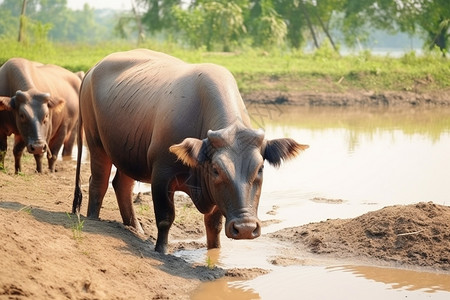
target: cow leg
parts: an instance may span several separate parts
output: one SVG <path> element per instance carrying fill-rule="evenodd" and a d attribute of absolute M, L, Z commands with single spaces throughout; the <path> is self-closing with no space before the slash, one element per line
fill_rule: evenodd
<path fill-rule="evenodd" d="M 204 221 L 206 229 L 207 245 L 208 249 L 216 248 L 220 248 L 220 233 L 222 229 L 223 225 L 223 216 L 216 205 L 211 212 L 204 215 Z"/>
<path fill-rule="evenodd" d="M 103 149 L 96 148 L 94 147 L 90 147 L 91 167 L 91 175 L 89 185 L 89 199 L 88 204 L 87 217 L 92 218 L 99 218 L 99 215 L 103 200 L 105 194 L 108 188 L 110 172 L 111 172 L 112 163 L 106 154 Z"/>
<path fill-rule="evenodd" d="M 125 225 L 133 227 L 139 234 L 143 234 L 144 232 L 136 216 L 133 205 L 132 200 L 132 191 L 135 181 L 130 177 L 126 175 L 118 169 L 112 183 L 115 192 L 119 207 L 123 222 Z"/>
<path fill-rule="evenodd" d="M 14 143 L 13 152 L 15 164 L 15 174 L 18 174 L 20 171 L 21 173 L 21 160 L 25 146 L 26 146 L 25 143 L 20 136 L 16 135 L 14 137 Z"/>
<path fill-rule="evenodd" d="M 175 217 L 175 211 L 173 199 L 174 194 L 173 190 L 169 192 L 168 181 L 163 179 L 156 176 L 158 178 L 152 178 L 152 196 L 154 205 L 154 209 L 156 220 L 157 227 L 158 231 L 156 245 L 154 250 L 163 254 L 167 253 L 168 237 L 169 231 Z M 165 172 L 153 172 L 157 174 Z"/>
<path fill-rule="evenodd" d="M 1 134 L 0 137 L 0 170 L 4 170 L 5 169 L 4 164 L 4 162 L 7 150 L 7 138 L 6 134 Z"/>

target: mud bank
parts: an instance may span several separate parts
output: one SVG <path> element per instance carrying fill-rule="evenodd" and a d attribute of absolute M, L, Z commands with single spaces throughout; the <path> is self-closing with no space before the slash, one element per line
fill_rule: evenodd
<path fill-rule="evenodd" d="M 410 92 L 401 92 L 389 91 L 376 93 L 371 91 L 358 91 L 341 93 L 309 92 L 287 92 L 269 91 L 248 93 L 243 95 L 244 100 L 249 103 L 266 104 L 278 104 L 304 106 L 335 106 L 339 107 L 352 106 L 406 106 L 410 107 L 431 106 L 450 106 L 450 90 L 443 91 L 427 92 L 420 93 Z"/>

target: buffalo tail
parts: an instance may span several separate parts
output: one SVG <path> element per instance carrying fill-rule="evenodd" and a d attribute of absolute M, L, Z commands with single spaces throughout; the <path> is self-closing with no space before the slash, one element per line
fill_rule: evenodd
<path fill-rule="evenodd" d="M 78 125 L 77 144 L 78 151 L 77 156 L 77 164 L 75 181 L 74 200 L 73 198 L 72 213 L 75 214 L 80 215 L 80 212 L 82 200 L 82 194 L 80 180 L 81 164 L 83 144 L 83 124 L 81 114 L 81 108 L 80 106 L 79 113 Z"/>

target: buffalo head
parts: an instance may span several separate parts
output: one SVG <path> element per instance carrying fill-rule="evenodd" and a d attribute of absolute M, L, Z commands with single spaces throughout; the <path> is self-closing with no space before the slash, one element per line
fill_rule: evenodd
<path fill-rule="evenodd" d="M 0 110 L 8 110 L 14 113 L 17 128 L 29 152 L 36 155 L 40 155 L 50 150 L 48 148 L 47 141 L 50 137 L 52 123 L 51 120 L 51 112 L 53 109 L 58 110 L 62 109 L 65 103 L 64 99 L 57 99 L 53 98 L 47 93 L 43 93 L 32 90 L 26 91 L 20 91 L 19 89 L 13 97 L 0 97 Z"/>
<path fill-rule="evenodd" d="M 186 138 L 179 144 L 170 147 L 170 151 L 176 155 L 184 164 L 192 168 L 200 168 L 200 172 L 207 191 L 201 191 L 208 193 L 210 199 L 219 209 L 226 219 L 225 232 L 227 237 L 235 239 L 252 239 L 258 237 L 261 232 L 261 224 L 257 216 L 257 212 L 263 179 L 264 160 L 267 160 L 270 164 L 278 167 L 283 160 L 293 158 L 309 146 L 299 144 L 292 139 L 286 138 L 266 140 L 263 131 L 250 129 L 239 123 L 237 123 L 226 128 L 215 131 L 208 131 L 206 138 L 202 140 L 194 138 Z"/>

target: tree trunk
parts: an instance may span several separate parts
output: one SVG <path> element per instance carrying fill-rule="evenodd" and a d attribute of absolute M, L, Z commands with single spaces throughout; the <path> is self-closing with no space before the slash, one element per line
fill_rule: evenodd
<path fill-rule="evenodd" d="M 139 16 L 136 6 L 136 3 L 133 1 L 131 1 L 132 7 L 132 11 L 134 15 L 138 32 L 138 37 L 137 44 L 138 46 L 143 42 L 144 38 L 144 34 L 142 25 L 141 16 Z"/>
<path fill-rule="evenodd" d="M 316 14 L 317 19 L 318 19 L 321 26 L 323 30 L 327 36 L 334 50 L 338 53 L 339 53 L 338 49 L 337 49 L 333 40 L 327 28 L 318 14 Z"/>
<path fill-rule="evenodd" d="M 440 23 L 438 29 L 439 30 L 435 36 L 430 46 L 431 50 L 434 46 L 438 46 L 441 51 L 444 58 L 446 57 L 447 41 L 447 34 L 449 27 L 449 21 L 441 17 Z"/>
<path fill-rule="evenodd" d="M 304 4 L 303 0 L 300 0 L 299 3 L 304 14 L 310 31 L 314 41 L 315 46 L 318 50 L 319 46 L 314 30 L 310 19 L 309 16 L 306 5 Z"/>
<path fill-rule="evenodd" d="M 20 16 L 19 27 L 18 42 L 22 42 L 24 34 L 24 21 L 26 8 L 27 2 L 27 0 L 23 0 L 21 14 Z"/>

